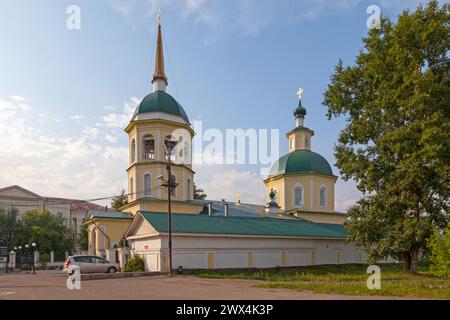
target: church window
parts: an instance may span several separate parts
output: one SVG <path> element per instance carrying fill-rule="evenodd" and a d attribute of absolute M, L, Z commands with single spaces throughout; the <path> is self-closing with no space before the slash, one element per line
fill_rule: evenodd
<path fill-rule="evenodd" d="M 310 138 L 307 136 L 305 136 L 305 148 L 310 148 Z"/>
<path fill-rule="evenodd" d="M 130 185 L 129 192 L 131 197 L 135 196 L 133 195 L 134 191 L 134 187 L 133 186 L 134 182 L 132 176 L 130 179 Z"/>
<path fill-rule="evenodd" d="M 144 156 L 143 154 L 144 160 L 153 160 L 155 157 L 155 141 L 152 135 L 145 135 L 143 138 Z"/>
<path fill-rule="evenodd" d="M 322 186 L 320 190 L 320 206 L 323 207 L 327 207 L 327 188 L 324 186 Z"/>
<path fill-rule="evenodd" d="M 145 174 L 144 179 L 144 196 L 149 197 L 151 196 L 151 174 Z"/>
<path fill-rule="evenodd" d="M 170 180 L 171 192 L 171 196 L 176 196 L 176 176 L 174 175 L 172 175 Z"/>
<path fill-rule="evenodd" d="M 164 145 L 167 146 L 169 142 L 172 142 L 176 140 L 170 135 L 169 135 L 167 136 L 166 136 L 164 141 Z M 171 161 L 175 161 L 175 153 L 173 151 L 175 150 L 175 146 L 173 150 L 171 150 L 170 159 Z M 166 152 L 165 153 L 165 159 L 168 160 L 168 156 L 166 148 L 165 147 Z"/>
<path fill-rule="evenodd" d="M 189 177 L 187 180 L 187 197 L 189 201 L 191 198 L 191 181 Z"/>
<path fill-rule="evenodd" d="M 136 146 L 135 139 L 133 139 L 131 143 L 131 163 L 134 163 L 135 161 L 136 150 Z"/>
<path fill-rule="evenodd" d="M 300 186 L 295 186 L 293 190 L 293 197 L 294 207 L 302 207 L 303 205 L 303 188 Z"/>

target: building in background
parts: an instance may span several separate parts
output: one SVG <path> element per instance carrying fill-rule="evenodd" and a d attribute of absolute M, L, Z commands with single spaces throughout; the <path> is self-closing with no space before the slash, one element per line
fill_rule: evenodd
<path fill-rule="evenodd" d="M 65 218 L 67 224 L 71 229 L 77 233 L 87 213 L 92 210 L 96 210 L 98 211 L 105 210 L 105 208 L 90 202 L 82 200 L 71 199 L 42 196 L 31 191 L 16 185 L 0 189 L 0 207 L 6 210 L 12 207 L 17 208 L 19 218 L 28 211 L 35 209 L 41 212 L 45 209 L 51 213 L 56 215 L 58 214 Z"/>

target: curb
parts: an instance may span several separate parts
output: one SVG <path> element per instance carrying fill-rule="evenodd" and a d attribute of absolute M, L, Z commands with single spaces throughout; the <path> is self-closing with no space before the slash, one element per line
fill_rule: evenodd
<path fill-rule="evenodd" d="M 125 278 L 130 278 L 141 277 L 154 276 L 163 274 L 164 273 L 154 272 L 134 272 L 130 273 L 112 273 L 90 274 L 81 274 L 81 281 L 98 280 L 118 279 Z"/>

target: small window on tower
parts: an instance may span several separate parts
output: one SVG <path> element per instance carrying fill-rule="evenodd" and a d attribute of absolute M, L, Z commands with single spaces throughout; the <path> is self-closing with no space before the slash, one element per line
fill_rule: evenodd
<path fill-rule="evenodd" d="M 310 138 L 307 136 L 305 136 L 305 148 L 310 148 Z"/>
<path fill-rule="evenodd" d="M 144 156 L 144 160 L 153 160 L 155 157 L 155 143 L 154 139 L 152 135 L 145 135 L 143 139 L 143 143 L 144 153 L 143 158 Z"/>

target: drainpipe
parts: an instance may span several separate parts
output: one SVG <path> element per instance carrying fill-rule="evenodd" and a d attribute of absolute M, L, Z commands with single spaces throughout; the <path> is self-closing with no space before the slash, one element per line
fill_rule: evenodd
<path fill-rule="evenodd" d="M 208 215 L 210 216 L 214 215 L 213 214 L 212 202 L 209 202 L 208 205 Z"/>
<path fill-rule="evenodd" d="M 228 217 L 228 204 L 224 204 L 224 216 L 227 217 Z"/>

